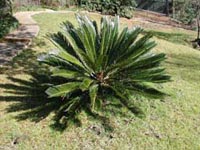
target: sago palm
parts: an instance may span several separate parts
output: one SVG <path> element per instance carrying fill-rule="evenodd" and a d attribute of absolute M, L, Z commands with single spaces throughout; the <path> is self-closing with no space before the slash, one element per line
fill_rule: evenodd
<path fill-rule="evenodd" d="M 112 18 L 104 17 L 101 20 L 100 29 L 98 29 L 97 22 L 91 20 L 86 16 L 77 15 L 76 17 L 79 25 L 76 29 L 69 21 L 63 23 L 63 30 L 55 34 L 51 34 L 50 37 L 51 41 L 57 46 L 56 50 L 51 51 L 47 54 L 40 56 L 39 60 L 53 67 L 52 76 L 59 78 L 60 84 L 49 87 L 46 91 L 50 98 L 54 97 L 58 97 L 67 103 L 62 108 L 66 113 L 70 112 L 74 113 L 83 106 L 85 107 L 89 106 L 93 112 L 97 106 L 101 106 L 102 103 L 106 101 L 106 95 L 112 96 L 118 99 L 121 104 L 129 108 L 128 102 L 132 96 L 131 95 L 139 94 L 148 96 L 159 97 L 163 96 L 164 94 L 155 88 L 154 83 L 163 83 L 169 81 L 170 77 L 164 73 L 164 68 L 160 68 L 160 64 L 165 58 L 165 54 L 156 54 L 150 53 L 150 50 L 156 46 L 156 42 L 149 40 L 152 36 L 149 34 L 138 37 L 143 30 L 138 27 L 130 29 L 126 27 L 120 33 L 119 26 L 119 17 Z"/>

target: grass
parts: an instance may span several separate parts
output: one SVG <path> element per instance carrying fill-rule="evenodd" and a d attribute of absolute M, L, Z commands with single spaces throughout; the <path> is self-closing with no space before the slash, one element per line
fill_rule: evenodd
<path fill-rule="evenodd" d="M 54 119 L 54 113 L 57 109 L 57 105 L 61 101 L 52 101 L 46 98 L 42 91 L 46 88 L 39 84 L 49 79 L 38 75 L 42 70 L 36 60 L 36 55 L 41 52 L 54 48 L 44 36 L 48 32 L 57 32 L 59 29 L 59 24 L 66 19 L 76 23 L 72 12 L 67 14 L 42 14 L 34 16 L 35 19 L 39 24 L 41 28 L 38 38 L 34 40 L 33 47 L 29 50 L 25 50 L 16 57 L 15 57 L 10 65 L 1 68 L 0 81 L 0 149 L 12 149 L 16 148 L 21 150 L 32 149 L 46 149 L 50 150 L 77 149 L 111 149 L 162 150 L 195 150 L 200 149 L 200 128 L 199 124 L 200 120 L 200 98 L 200 70 L 200 52 L 191 48 L 187 45 L 177 44 L 158 37 L 154 38 L 158 45 L 154 50 L 156 52 L 162 52 L 166 53 L 168 58 L 163 65 L 167 68 L 167 72 L 172 76 L 173 81 L 166 84 L 162 87 L 165 91 L 172 95 L 161 100 L 138 99 L 133 101 L 134 105 L 138 108 L 138 113 L 133 114 L 122 108 L 118 107 L 114 108 L 106 107 L 104 113 L 107 118 L 103 118 L 100 116 L 88 116 L 84 111 L 78 116 L 81 121 L 81 126 L 76 126 L 72 125 L 62 132 L 58 132 L 60 128 Z M 92 18 L 99 20 L 100 15 L 91 15 Z M 12 142 L 18 142 L 14 146 Z M 94 118 L 101 118 L 100 120 Z"/>

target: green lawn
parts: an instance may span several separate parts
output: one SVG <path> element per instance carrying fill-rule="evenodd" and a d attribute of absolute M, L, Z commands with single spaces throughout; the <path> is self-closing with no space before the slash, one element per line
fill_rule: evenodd
<path fill-rule="evenodd" d="M 154 38 L 158 44 L 154 51 L 166 53 L 168 58 L 163 65 L 167 68 L 167 72 L 172 76 L 173 81 L 159 87 L 171 95 L 161 100 L 138 98 L 132 102 L 136 105 L 136 113 L 132 114 L 125 109 L 119 107 L 114 108 L 106 107 L 102 114 L 106 115 L 106 119 L 100 116 L 96 118 L 87 116 L 83 111 L 79 117 L 81 121 L 81 127 L 79 121 L 76 125 L 71 125 L 62 132 L 61 127 L 56 125 L 54 118 L 54 113 L 60 100 L 49 100 L 43 93 L 45 87 L 39 84 L 49 79 L 38 75 L 44 69 L 39 67 L 36 58 L 36 54 L 55 48 L 44 36 L 48 33 L 57 32 L 59 29 L 59 24 L 66 19 L 75 23 L 74 13 L 62 14 L 39 14 L 34 17 L 39 24 L 41 28 L 39 36 L 35 39 L 32 48 L 24 51 L 14 58 L 12 63 L 2 68 L 0 72 L 0 149 L 16 148 L 20 150 L 34 149 L 45 150 L 86 149 L 84 150 L 102 149 L 130 150 L 128 149 L 138 150 L 196 150 L 200 149 L 200 83 L 200 52 L 180 43 L 169 42 L 169 40 Z M 173 28 L 173 32 L 178 34 L 182 33 L 187 34 L 186 30 L 181 30 Z M 101 15 L 91 15 L 92 18 L 99 20 Z M 122 25 L 123 26 L 126 24 L 125 19 Z M 17 144 L 13 145 L 14 140 Z"/>

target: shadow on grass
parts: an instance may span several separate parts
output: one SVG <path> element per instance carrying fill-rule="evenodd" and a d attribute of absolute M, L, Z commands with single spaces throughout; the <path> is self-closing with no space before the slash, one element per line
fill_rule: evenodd
<path fill-rule="evenodd" d="M 81 121 L 78 116 L 83 111 L 89 116 L 95 120 L 100 122 L 107 131 L 112 131 L 113 127 L 110 123 L 108 116 L 98 114 L 98 113 L 91 112 L 89 108 L 85 107 L 81 108 L 81 111 L 77 111 L 68 115 L 66 111 L 64 111 L 63 107 L 66 103 L 67 100 L 62 100 L 62 98 L 48 98 L 44 91 L 51 85 L 49 83 L 57 84 L 61 81 L 57 77 L 56 80 L 50 77 L 49 67 L 40 64 L 37 60 L 36 53 L 31 50 L 24 50 L 17 56 L 13 60 L 10 65 L 4 66 L 1 70 L 1 74 L 7 74 L 8 76 L 9 83 L 4 84 L 0 84 L 0 88 L 4 89 L 6 91 L 3 96 L 0 96 L 0 101 L 11 102 L 15 102 L 10 104 L 6 111 L 9 113 L 13 112 L 17 112 L 24 111 L 15 117 L 19 121 L 29 119 L 34 122 L 38 122 L 46 118 L 52 113 L 54 114 L 52 128 L 58 131 L 64 131 L 71 123 L 76 126 L 81 126 Z M 111 114 L 112 113 L 116 115 L 125 116 L 127 115 L 119 111 L 123 107 L 119 104 L 108 104 L 113 107 L 108 107 L 108 109 L 104 109 L 107 113 Z M 20 77 L 14 75 L 19 75 L 25 74 L 31 77 L 29 79 L 24 79 Z M 139 108 L 135 109 L 134 107 L 133 113 L 137 115 L 143 112 L 138 109 Z"/>
<path fill-rule="evenodd" d="M 183 68 L 195 70 L 199 70 L 200 68 L 200 57 L 198 54 L 197 56 L 193 54 L 194 55 L 189 54 L 185 54 L 181 53 L 183 54 L 171 54 L 168 56 L 172 58 L 172 61 L 170 61 L 166 60 L 166 63 L 174 65 L 178 67 L 179 68 Z"/>
<path fill-rule="evenodd" d="M 176 44 L 187 45 L 187 46 L 190 45 L 191 47 L 191 40 L 193 40 L 193 37 L 187 34 L 179 33 L 169 33 L 157 31 L 151 30 L 147 31 L 142 32 L 144 33 L 150 33 L 154 36 L 160 39 L 162 39 Z"/>
<path fill-rule="evenodd" d="M 182 53 L 180 54 L 170 54 L 170 56 L 169 56 L 171 59 L 165 61 L 166 65 L 168 66 L 168 70 L 171 70 L 170 73 L 171 74 L 177 75 L 179 77 L 183 80 L 190 83 L 194 83 L 196 84 L 200 79 L 200 71 L 199 73 L 200 67 L 200 59 L 199 55 L 184 54 Z"/>

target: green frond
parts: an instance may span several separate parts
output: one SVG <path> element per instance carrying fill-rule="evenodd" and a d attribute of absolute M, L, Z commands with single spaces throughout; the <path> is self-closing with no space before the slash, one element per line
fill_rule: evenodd
<path fill-rule="evenodd" d="M 62 32 L 57 32 L 59 33 L 56 33 L 48 35 L 48 36 L 50 40 L 58 49 L 66 52 L 72 55 L 77 58 L 77 57 L 74 51 L 73 50 L 73 49 L 69 43 L 65 36 Z"/>
<path fill-rule="evenodd" d="M 68 94 L 74 91 L 79 89 L 80 82 L 71 82 L 67 83 L 51 87 L 50 87 L 46 90 L 46 94 L 50 95 L 49 96 L 49 98 L 61 96 L 62 97 L 64 97 Z"/>
<path fill-rule="evenodd" d="M 91 106 L 92 110 L 94 110 L 96 102 L 97 95 L 98 93 L 98 89 L 100 87 L 96 84 L 92 85 L 89 89 L 89 94 L 91 101 Z"/>
<path fill-rule="evenodd" d="M 123 58 L 127 58 L 125 57 L 129 56 L 130 52 L 129 47 L 134 45 L 134 46 L 139 44 L 135 43 L 134 43 L 138 36 L 143 30 L 144 29 L 138 28 L 134 28 L 136 29 L 128 30 L 127 32 L 125 36 L 126 36 L 125 40 L 121 43 L 117 51 L 119 51 L 118 57 L 117 60 Z"/>
<path fill-rule="evenodd" d="M 87 54 L 93 63 L 95 62 L 96 56 L 96 37 L 97 35 L 96 30 L 92 21 L 87 18 L 89 17 L 77 15 L 77 19 L 79 24 L 79 27 L 81 32 L 78 32 L 78 34 L 82 42 L 83 44 L 84 42 L 84 47 Z"/>
<path fill-rule="evenodd" d="M 64 31 L 66 32 L 62 34 L 66 34 L 66 38 L 76 54 L 81 62 L 83 64 L 87 71 L 91 73 L 92 72 L 94 71 L 88 66 L 88 65 L 86 61 L 88 61 L 84 58 L 90 58 L 88 57 L 87 57 L 85 52 L 81 49 L 80 49 L 72 35 L 71 35 L 69 31 Z"/>
<path fill-rule="evenodd" d="M 120 61 L 121 59 L 122 61 L 128 59 L 132 60 L 136 60 L 137 58 L 141 57 L 147 53 L 153 48 L 157 45 L 156 44 L 154 41 L 149 41 L 146 39 L 148 41 L 141 41 L 143 42 L 141 45 L 140 40 L 134 44 L 131 45 L 127 50 L 127 52 L 120 57 Z"/>
<path fill-rule="evenodd" d="M 88 90 L 90 85 L 95 81 L 93 80 L 88 78 L 84 78 L 81 84 L 80 83 L 80 88 L 83 92 L 84 91 Z"/>
<path fill-rule="evenodd" d="M 59 69 L 57 68 L 52 71 L 52 76 L 57 77 L 62 77 L 68 79 L 82 79 L 84 75 L 84 74 L 81 73 L 77 71 L 73 71 L 64 69 Z"/>

